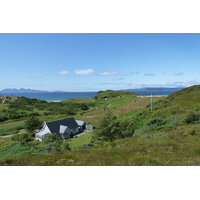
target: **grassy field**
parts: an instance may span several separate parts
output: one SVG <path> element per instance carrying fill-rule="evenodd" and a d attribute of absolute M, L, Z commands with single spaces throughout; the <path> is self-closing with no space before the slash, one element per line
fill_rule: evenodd
<path fill-rule="evenodd" d="M 84 146 L 88 145 L 90 142 L 91 137 L 92 133 L 91 132 L 87 132 L 89 133 L 80 136 L 76 138 L 70 139 L 69 144 L 70 148 L 73 150 L 78 150 L 82 148 L 84 148 Z"/>

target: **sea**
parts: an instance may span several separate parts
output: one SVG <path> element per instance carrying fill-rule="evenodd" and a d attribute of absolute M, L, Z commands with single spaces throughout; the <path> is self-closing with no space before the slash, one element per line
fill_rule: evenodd
<path fill-rule="evenodd" d="M 20 97 L 23 96 L 32 99 L 39 99 L 49 101 L 58 102 L 64 100 L 70 99 L 72 98 L 76 99 L 83 98 L 91 98 L 96 95 L 97 92 L 45 92 L 47 93 L 43 92 L 45 93 L 0 93 L 0 95 L 6 96 L 11 95 Z"/>
<path fill-rule="evenodd" d="M 58 102 L 64 100 L 70 99 L 72 98 L 77 99 L 82 98 L 86 98 L 88 99 L 93 97 L 98 93 L 96 92 L 46 92 L 42 93 L 0 93 L 0 95 L 7 96 L 11 95 L 15 96 L 19 96 L 19 97 L 23 96 L 28 98 L 35 99 L 33 98 L 49 101 Z M 168 95 L 176 91 L 180 90 L 181 89 L 177 89 L 171 90 L 172 89 L 166 90 L 167 89 L 163 90 L 157 89 L 157 91 L 154 87 L 154 90 L 140 90 L 136 89 L 126 90 L 140 95 L 147 96 L 151 95 L 151 94 L 156 96 L 163 95 Z"/>

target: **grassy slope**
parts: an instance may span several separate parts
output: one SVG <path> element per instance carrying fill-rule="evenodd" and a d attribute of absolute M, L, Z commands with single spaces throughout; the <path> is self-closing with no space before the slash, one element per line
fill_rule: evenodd
<path fill-rule="evenodd" d="M 200 85 L 196 85 L 196 86 L 189 87 L 181 90 L 177 92 L 173 93 L 166 98 L 167 99 L 162 102 L 159 103 L 161 104 L 156 105 L 155 110 L 162 109 L 164 108 L 167 109 L 172 113 L 176 114 L 177 113 L 182 113 L 188 111 L 196 111 L 200 109 L 200 101 L 199 103 L 200 95 Z"/>
<path fill-rule="evenodd" d="M 26 155 L 33 154 L 37 154 L 41 153 L 34 148 L 35 147 L 31 147 L 28 145 L 21 144 L 20 142 L 8 142 L 10 143 L 6 143 L 3 147 L 0 148 L 0 159 L 4 159 Z"/>
<path fill-rule="evenodd" d="M 88 123 L 92 123 L 92 124 L 99 120 L 105 111 L 106 110 L 103 109 L 108 108 L 113 112 L 113 114 L 119 117 L 123 117 L 125 114 L 132 113 L 138 110 L 146 108 L 146 107 L 150 102 L 150 98 L 148 97 L 143 97 L 145 98 L 139 97 L 134 96 L 136 95 L 126 95 L 128 96 L 124 96 L 112 97 L 107 100 L 101 99 L 95 100 L 96 108 L 97 109 L 92 109 L 92 111 L 86 112 L 76 116 L 77 119 L 80 119 L 85 121 Z M 154 102 L 164 99 L 166 97 L 154 97 Z"/>
<path fill-rule="evenodd" d="M 109 107 L 116 115 L 120 116 L 125 113 L 127 113 L 131 111 L 146 107 L 150 100 L 147 98 L 136 97 L 136 96 L 132 94 L 116 97 L 110 97 L 110 99 L 106 101 L 103 99 L 92 100 L 82 99 L 78 99 L 77 102 L 95 102 L 97 109 L 92 108 L 90 110 L 77 115 L 78 116 L 72 116 L 78 119 L 84 119 L 87 123 L 91 122 L 93 125 L 94 121 L 90 119 L 95 119 L 97 120 L 103 115 L 104 111 L 104 107 Z M 76 150 L 81 148 L 86 144 L 90 143 L 90 139 L 91 133 L 86 134 L 88 135 L 84 135 L 80 137 L 73 139 L 69 142 L 70 146 L 73 150 Z M 17 121 L 4 122 L 0 124 L 0 127 L 4 128 L 11 128 L 11 129 L 18 124 L 22 124 L 25 122 L 22 120 L 15 120 Z M 38 118 L 42 121 L 50 120 L 48 121 L 58 120 L 63 118 L 63 116 L 41 116 Z M 20 154 L 15 155 L 13 152 L 12 156 L 8 153 L 7 155 L 6 153 L 4 159 L 6 156 L 11 158 L 11 157 L 15 156 L 20 156 Z M 24 153 L 28 153 L 29 155 L 28 151 L 22 149 L 16 146 L 16 148 L 18 148 L 24 151 Z M 76 100 L 68 99 L 70 100 L 66 100 L 66 102 L 74 101 Z M 3 144 L 3 140 L 1 140 L 2 142 L 2 146 Z M 8 142 L 4 141 L 4 144 Z M 8 141 L 11 142 L 12 144 L 12 141 Z"/>
<path fill-rule="evenodd" d="M 200 140 L 200 124 L 193 124 L 191 125 L 183 125 L 177 127 L 148 132 L 132 138 L 128 138 L 105 144 L 103 147 L 93 147 L 89 149 L 78 151 L 70 151 L 51 154 L 22 156 L 18 158 L 6 159 L 0 161 L 0 165 L 77 165 L 146 165 L 144 166 L 153 165 L 177 165 L 181 166 L 186 165 L 200 165 L 200 146 L 199 148 Z M 145 108 L 143 111 L 133 112 L 132 111 L 123 116 L 131 118 L 136 116 L 138 117 L 142 117 L 146 120 L 145 115 L 148 118 L 160 116 L 166 117 L 173 114 L 184 113 L 188 110 L 196 111 L 198 108 L 198 99 L 200 88 L 198 85 L 175 93 L 160 101 L 154 104 L 154 112 L 150 113 L 150 108 Z M 103 111 L 102 101 L 107 106 L 109 105 L 112 110 L 120 116 L 121 108 L 118 102 L 117 98 L 106 101 L 99 100 L 99 108 L 90 113 L 86 113 L 79 116 L 92 121 L 102 115 Z M 138 100 L 135 96 L 131 101 L 127 100 L 123 106 L 132 107 Z M 148 104 L 149 100 L 147 101 L 144 107 Z M 124 97 L 120 97 L 122 101 Z M 75 147 L 76 144 L 71 145 Z"/>
<path fill-rule="evenodd" d="M 70 139 L 69 144 L 70 148 L 73 150 L 77 150 L 81 147 L 90 143 L 90 139 L 92 134 L 91 132 L 86 133 L 88 134 L 82 135 L 76 138 Z"/>
<path fill-rule="evenodd" d="M 101 147 L 93 147 L 89 149 L 77 151 L 70 151 L 50 154 L 21 156 L 20 159 L 16 158 L 0 160 L 0 165 L 37 165 L 48 165 L 55 166 L 53 165 L 91 166 L 108 166 L 106 165 L 115 166 L 141 166 L 139 165 L 148 166 L 154 165 L 165 166 L 185 166 L 200 165 L 200 149 L 199 145 L 200 143 L 200 139 L 199 134 L 195 135 L 191 135 L 185 136 L 183 134 L 187 129 L 192 127 L 187 126 L 182 128 L 167 130 L 165 134 L 160 134 L 159 136 L 155 137 L 150 136 L 141 138 L 142 137 L 127 138 L 122 140 L 118 140 L 112 143 L 108 143 Z M 200 128 L 198 125 L 198 131 Z"/>

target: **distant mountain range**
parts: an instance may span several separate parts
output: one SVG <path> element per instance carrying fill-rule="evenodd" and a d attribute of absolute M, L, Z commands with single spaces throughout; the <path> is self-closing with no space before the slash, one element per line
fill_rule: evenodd
<path fill-rule="evenodd" d="M 1 93 L 40 93 L 49 92 L 47 91 L 38 90 L 28 89 L 23 89 L 25 88 L 18 89 L 14 88 L 12 89 L 5 89 L 1 91 L 0 92 Z"/>
<path fill-rule="evenodd" d="M 132 92 L 137 94 L 144 95 L 168 95 L 172 93 L 176 92 L 186 87 L 177 87 L 175 88 L 149 88 L 133 89 L 128 89 L 124 91 L 127 91 Z"/>
<path fill-rule="evenodd" d="M 184 88 L 184 87 L 168 88 L 164 88 L 165 87 L 161 88 L 147 88 L 135 89 L 131 89 L 121 90 L 123 91 L 127 91 L 137 93 L 150 92 L 148 93 L 152 92 L 156 94 L 156 93 L 165 92 L 172 93 L 180 90 Z M 20 93 L 51 93 L 48 91 L 42 90 L 26 89 L 23 88 L 19 89 L 14 88 L 12 89 L 5 89 L 1 91 L 0 92 L 1 93 L 7 93 L 11 94 Z M 65 91 L 54 91 L 54 93 L 60 93 Z"/>

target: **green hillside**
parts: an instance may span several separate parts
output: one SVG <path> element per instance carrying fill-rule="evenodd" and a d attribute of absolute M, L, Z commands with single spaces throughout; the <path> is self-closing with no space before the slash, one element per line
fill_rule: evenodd
<path fill-rule="evenodd" d="M 199 103 L 200 95 L 200 85 L 196 85 L 196 86 L 189 87 L 181 90 L 177 92 L 171 94 L 167 97 L 165 101 L 161 102 L 161 104 L 156 106 L 156 109 L 165 108 L 166 108 L 172 111 L 173 110 L 174 110 L 173 113 L 183 113 L 189 110 L 198 111 L 200 108 L 200 101 Z"/>
<path fill-rule="evenodd" d="M 193 127 L 189 126 L 175 129 L 156 132 L 149 134 L 145 134 L 139 137 L 127 138 L 121 140 L 117 140 L 111 143 L 107 143 L 102 146 L 96 147 L 92 147 L 84 150 L 74 151 L 64 151 L 55 153 L 47 154 L 29 155 L 13 158 L 9 158 L 0 160 L 0 165 L 20 166 L 57 166 L 61 165 L 66 166 L 132 166 L 200 166 L 200 146 L 199 148 L 200 141 L 200 135 L 190 135 L 184 136 L 183 132 Z M 194 128 L 200 132 L 200 126 Z"/>
<path fill-rule="evenodd" d="M 109 91 L 99 92 L 96 97 L 90 100 L 81 100 L 85 105 L 89 105 L 86 110 L 77 110 L 76 118 L 85 120 L 87 123 L 91 123 L 96 125 L 94 132 L 66 141 L 71 149 L 68 148 L 57 151 L 41 150 L 45 145 L 32 141 L 26 144 L 24 149 L 23 143 L 18 144 L 16 140 L 12 145 L 12 140 L 0 139 L 0 152 L 4 152 L 3 157 L 0 157 L 0 165 L 70 165 L 74 166 L 87 165 L 97 165 L 101 166 L 112 165 L 149 166 L 153 165 L 162 166 L 195 166 L 200 165 L 200 146 L 200 113 L 199 108 L 200 86 L 193 86 L 174 93 L 166 97 L 153 97 L 153 111 L 151 111 L 150 97 L 144 97 L 118 91 Z M 76 104 L 76 100 L 66 100 L 63 105 L 67 107 L 68 103 L 75 102 Z M 13 145 L 13 151 L 9 150 L 10 154 L 6 158 L 6 151 Z M 15 154 L 18 149 L 23 152 Z M 55 107 L 61 104 L 53 104 Z M 80 100 L 77 100 L 79 104 Z"/>
<path fill-rule="evenodd" d="M 199 103 L 200 95 L 200 86 L 191 86 L 193 87 L 186 88 L 174 93 L 173 93 L 167 97 L 159 101 L 153 103 L 153 112 L 151 112 L 150 105 L 150 104 L 144 109 L 132 114 L 130 112 L 130 118 L 132 119 L 132 123 L 135 124 L 136 129 L 137 128 L 144 128 L 145 125 L 150 125 L 154 126 L 159 129 L 166 127 L 174 127 L 178 125 L 184 124 L 184 119 L 185 121 L 187 117 L 192 117 L 193 115 L 193 122 L 198 123 L 200 118 L 200 111 L 199 113 L 200 105 L 200 101 Z"/>
<path fill-rule="evenodd" d="M 137 95 L 131 92 L 123 91 L 119 91 L 107 90 L 105 91 L 99 91 L 94 97 L 94 99 L 100 99 L 111 98 L 116 97 L 131 96 L 135 96 Z"/>

